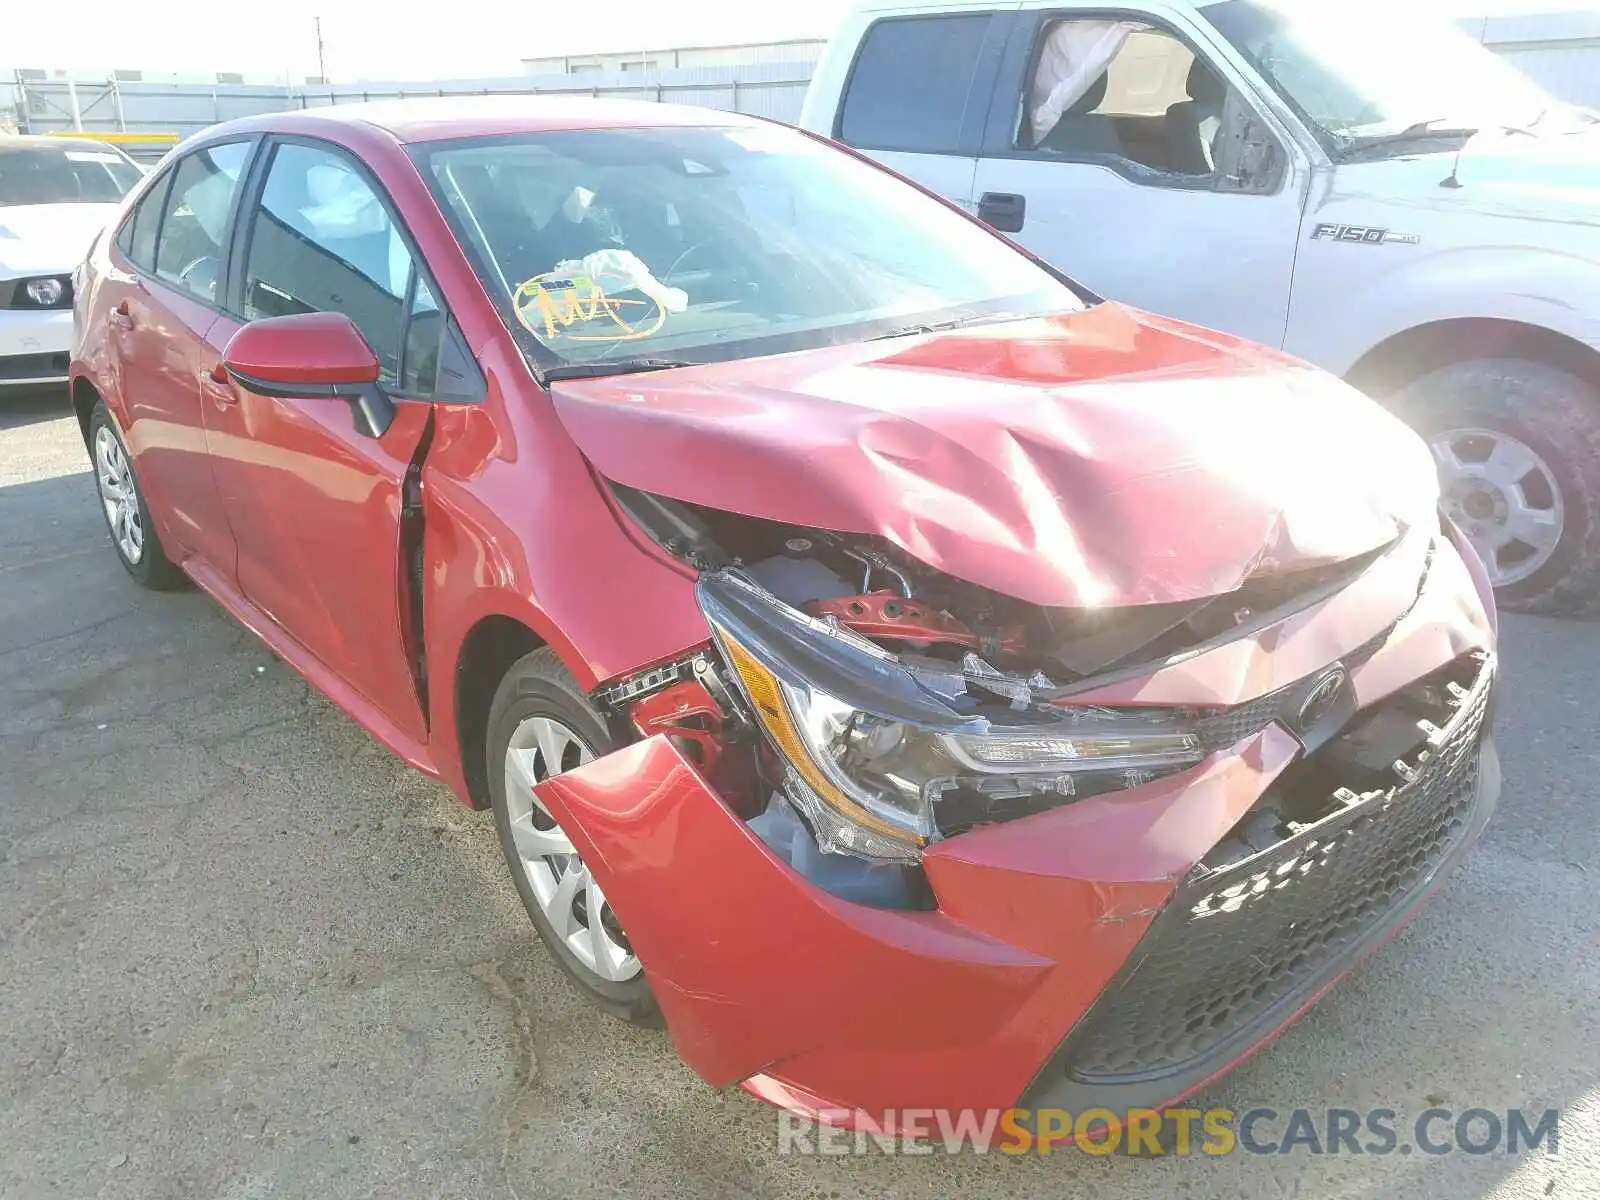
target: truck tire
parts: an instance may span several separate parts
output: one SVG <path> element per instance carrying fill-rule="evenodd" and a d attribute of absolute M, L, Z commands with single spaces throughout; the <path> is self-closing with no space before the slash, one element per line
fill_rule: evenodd
<path fill-rule="evenodd" d="M 1600 396 L 1580 377 L 1545 363 L 1509 358 L 1460 361 L 1435 369 L 1401 389 L 1392 399 L 1393 408 L 1426 439 L 1440 467 L 1443 507 L 1478 549 L 1496 589 L 1497 602 L 1509 610 L 1551 615 L 1580 615 L 1600 611 Z"/>

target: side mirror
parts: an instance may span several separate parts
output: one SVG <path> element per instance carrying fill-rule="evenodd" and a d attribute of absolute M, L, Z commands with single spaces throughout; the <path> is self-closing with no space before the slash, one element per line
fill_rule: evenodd
<path fill-rule="evenodd" d="M 1230 89 L 1223 107 L 1221 127 L 1213 142 L 1218 191 L 1259 194 L 1275 192 L 1281 181 L 1287 160 L 1269 127 L 1245 102 L 1237 91 Z"/>
<path fill-rule="evenodd" d="M 977 217 L 997 231 L 1004 233 L 1016 233 L 1021 231 L 1025 223 L 1026 201 L 1023 195 L 1012 193 L 985 192 L 979 199 L 976 209 Z"/>
<path fill-rule="evenodd" d="M 318 397 L 347 400 L 351 405 L 357 429 L 374 437 L 382 436 L 394 419 L 394 404 L 378 382 L 381 367 L 374 352 L 348 316 L 333 312 L 313 312 L 260 319 L 236 331 L 223 352 L 223 366 L 235 382 L 248 391 L 274 398 Z"/>

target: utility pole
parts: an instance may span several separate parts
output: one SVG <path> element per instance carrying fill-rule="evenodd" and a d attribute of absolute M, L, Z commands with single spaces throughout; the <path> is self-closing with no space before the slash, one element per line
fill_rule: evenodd
<path fill-rule="evenodd" d="M 322 38 L 320 16 L 314 16 L 316 34 L 318 62 L 319 68 L 319 76 L 324 83 L 328 82 L 324 56 L 324 43 Z"/>
<path fill-rule="evenodd" d="M 71 116 L 74 130 L 82 133 L 83 127 L 80 104 L 75 79 L 75 72 L 69 68 L 67 72 L 67 84 Z"/>

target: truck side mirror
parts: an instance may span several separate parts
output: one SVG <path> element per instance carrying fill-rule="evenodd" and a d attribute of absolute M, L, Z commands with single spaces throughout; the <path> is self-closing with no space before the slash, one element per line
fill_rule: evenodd
<path fill-rule="evenodd" d="M 1214 146 L 1216 174 L 1219 190 L 1259 194 L 1273 192 L 1278 186 L 1286 160 L 1277 140 L 1262 120 L 1245 104 L 1236 91 L 1230 90 L 1222 112 L 1221 127 Z"/>

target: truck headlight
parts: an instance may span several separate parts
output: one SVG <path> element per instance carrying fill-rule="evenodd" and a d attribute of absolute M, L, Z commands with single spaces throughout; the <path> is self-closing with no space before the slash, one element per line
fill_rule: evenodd
<path fill-rule="evenodd" d="M 822 848 L 874 859 L 917 861 L 922 847 L 956 825 L 1008 819 L 1189 767 L 1204 757 L 1199 736 L 1169 713 L 1087 707 L 1012 712 L 1001 702 L 962 712 L 919 680 L 916 672 L 869 642 L 800 613 L 729 572 L 704 574 L 698 590 L 703 612 L 757 722 L 785 764 L 784 793 L 811 821 Z"/>

